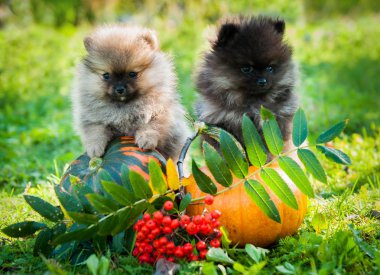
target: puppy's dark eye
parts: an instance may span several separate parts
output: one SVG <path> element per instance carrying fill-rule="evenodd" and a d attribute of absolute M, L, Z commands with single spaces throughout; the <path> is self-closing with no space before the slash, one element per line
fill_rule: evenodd
<path fill-rule="evenodd" d="M 248 67 L 243 67 L 241 68 L 241 72 L 245 73 L 243 74 L 248 74 L 253 72 L 253 67 L 251 66 L 246 66 Z"/>
<path fill-rule="evenodd" d="M 108 73 L 104 73 L 102 76 L 104 80 L 109 80 L 110 78 L 110 74 Z"/>
<path fill-rule="evenodd" d="M 266 71 L 269 73 L 273 73 L 274 72 L 274 68 L 272 66 L 268 66 L 267 68 L 266 66 Z"/>
<path fill-rule="evenodd" d="M 129 77 L 134 78 L 138 77 L 137 76 L 137 72 L 130 72 L 128 73 Z"/>

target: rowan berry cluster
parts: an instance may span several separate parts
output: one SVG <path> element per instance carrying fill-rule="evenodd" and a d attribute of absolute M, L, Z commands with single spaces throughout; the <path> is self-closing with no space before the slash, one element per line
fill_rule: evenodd
<path fill-rule="evenodd" d="M 172 201 L 166 201 L 162 211 L 157 211 L 152 214 L 145 213 L 142 219 L 137 222 L 134 226 L 136 233 L 136 241 L 133 255 L 137 257 L 141 263 L 155 264 L 159 259 L 164 258 L 169 261 L 174 262 L 179 260 L 194 261 L 205 259 L 207 252 L 210 247 L 220 247 L 222 234 L 220 227 L 219 217 L 221 216 L 221 212 L 217 210 L 210 212 L 205 212 L 201 215 L 192 216 L 184 215 L 181 216 L 169 214 L 168 211 L 172 210 L 174 206 Z M 205 203 L 209 205 L 213 203 L 213 196 L 206 196 Z"/>

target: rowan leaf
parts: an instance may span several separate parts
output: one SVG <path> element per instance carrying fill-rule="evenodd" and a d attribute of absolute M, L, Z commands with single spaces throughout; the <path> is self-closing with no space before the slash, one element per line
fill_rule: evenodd
<path fill-rule="evenodd" d="M 276 206 L 265 189 L 260 182 L 259 182 L 255 180 L 250 180 L 249 178 L 244 184 L 245 189 L 247 194 L 260 209 L 271 219 L 279 223 L 281 223 L 281 219 L 280 215 Z"/>
<path fill-rule="evenodd" d="M 130 180 L 135 196 L 141 199 L 147 199 L 152 197 L 153 195 L 152 191 L 149 185 L 141 175 L 135 171 L 131 170 L 130 169 L 129 174 Z"/>
<path fill-rule="evenodd" d="M 246 151 L 249 159 L 252 164 L 257 167 L 262 167 L 266 163 L 267 157 L 266 149 L 259 133 L 258 132 L 256 127 L 249 117 L 246 115 L 243 116 L 242 129 L 244 142 Z"/>
<path fill-rule="evenodd" d="M 332 140 L 340 134 L 344 129 L 348 123 L 348 119 L 344 121 L 340 122 L 335 125 L 326 131 L 324 132 L 317 138 L 316 143 L 319 144 L 328 142 Z"/>
<path fill-rule="evenodd" d="M 349 165 L 351 164 L 351 160 L 349 156 L 343 152 L 337 149 L 331 148 L 325 146 L 317 145 L 316 148 L 321 152 L 329 159 L 339 164 Z"/>
<path fill-rule="evenodd" d="M 226 161 L 228 166 L 235 175 L 237 177 L 242 179 L 247 175 L 248 171 L 248 162 L 246 161 L 244 156 L 237 144 L 237 142 L 233 136 L 227 132 L 221 129 L 220 136 L 220 148 L 224 157 L 225 161 Z"/>
<path fill-rule="evenodd" d="M 327 178 L 324 170 L 322 166 L 313 152 L 308 149 L 297 149 L 297 154 L 299 158 L 305 167 L 308 172 L 316 179 L 324 183 L 327 183 Z"/>
<path fill-rule="evenodd" d="M 271 168 L 263 168 L 261 171 L 260 175 L 262 179 L 275 194 L 287 205 L 294 209 L 298 209 L 298 206 L 297 201 L 292 191 L 286 183 L 277 172 L 277 171 Z"/>
<path fill-rule="evenodd" d="M 37 212 L 42 216 L 47 219 L 54 222 L 57 222 L 63 219 L 64 216 L 63 213 L 59 207 L 56 207 L 52 205 L 44 200 L 38 197 L 30 195 L 24 195 L 24 198 L 29 205 Z"/>
<path fill-rule="evenodd" d="M 293 120 L 292 140 L 294 145 L 298 148 L 306 139 L 308 134 L 308 130 L 306 117 L 304 112 L 302 109 L 298 109 L 294 115 Z"/>
<path fill-rule="evenodd" d="M 285 172 L 292 181 L 298 188 L 300 191 L 310 197 L 314 198 L 314 192 L 310 182 L 308 178 L 305 174 L 304 172 L 298 164 L 292 158 L 285 156 L 281 156 L 278 160 L 279 165 L 281 169 Z"/>
<path fill-rule="evenodd" d="M 210 194 L 214 194 L 217 192 L 217 188 L 216 186 L 209 177 L 200 170 L 194 160 L 192 160 L 192 170 L 193 176 L 200 190 L 206 193 Z"/>
<path fill-rule="evenodd" d="M 167 183 L 161 168 L 157 162 L 151 159 L 148 165 L 150 178 L 150 182 L 154 190 L 158 192 L 160 194 L 164 194 L 167 190 Z"/>
<path fill-rule="evenodd" d="M 230 171 L 226 164 L 222 158 L 216 150 L 210 145 L 206 142 L 204 142 L 203 145 L 205 162 L 209 170 L 215 179 L 218 183 L 225 187 L 229 187 L 232 183 L 232 176 Z"/>
<path fill-rule="evenodd" d="M 179 177 L 177 170 L 173 161 L 171 158 L 169 158 L 166 164 L 166 168 L 168 187 L 172 190 L 178 190 L 180 186 Z"/>

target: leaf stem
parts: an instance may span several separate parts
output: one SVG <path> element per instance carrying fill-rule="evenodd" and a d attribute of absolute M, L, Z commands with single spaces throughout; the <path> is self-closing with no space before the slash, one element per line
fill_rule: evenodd
<path fill-rule="evenodd" d="M 280 156 L 286 156 L 291 154 L 299 149 L 309 148 L 308 144 L 307 146 L 300 146 L 286 152 L 280 154 L 267 163 L 260 167 L 255 171 L 242 179 L 226 188 L 223 189 L 217 192 L 214 196 L 216 196 L 228 191 L 232 189 L 251 178 L 261 171 L 263 167 L 264 168 L 267 167 L 271 164 L 278 160 Z M 195 198 L 191 200 L 191 203 L 199 201 L 204 200 L 206 196 L 201 197 Z"/>

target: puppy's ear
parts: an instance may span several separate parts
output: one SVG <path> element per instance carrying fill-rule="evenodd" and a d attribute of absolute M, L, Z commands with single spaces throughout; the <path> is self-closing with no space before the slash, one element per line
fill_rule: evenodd
<path fill-rule="evenodd" d="M 142 33 L 141 37 L 152 49 L 153 50 L 158 50 L 159 48 L 159 44 L 158 39 L 155 32 L 151 30 L 147 30 Z"/>
<path fill-rule="evenodd" d="M 276 31 L 280 34 L 284 34 L 285 28 L 285 21 L 281 19 L 278 19 L 274 21 L 274 27 Z"/>
<path fill-rule="evenodd" d="M 222 25 L 219 31 L 215 45 L 217 47 L 225 47 L 228 43 L 232 41 L 237 34 L 238 34 L 240 30 L 238 25 L 231 23 L 226 23 Z"/>
<path fill-rule="evenodd" d="M 84 39 L 83 43 L 84 42 L 85 49 L 86 49 L 88 53 L 89 53 L 94 50 L 95 47 L 93 38 L 89 36 L 88 36 Z"/>

